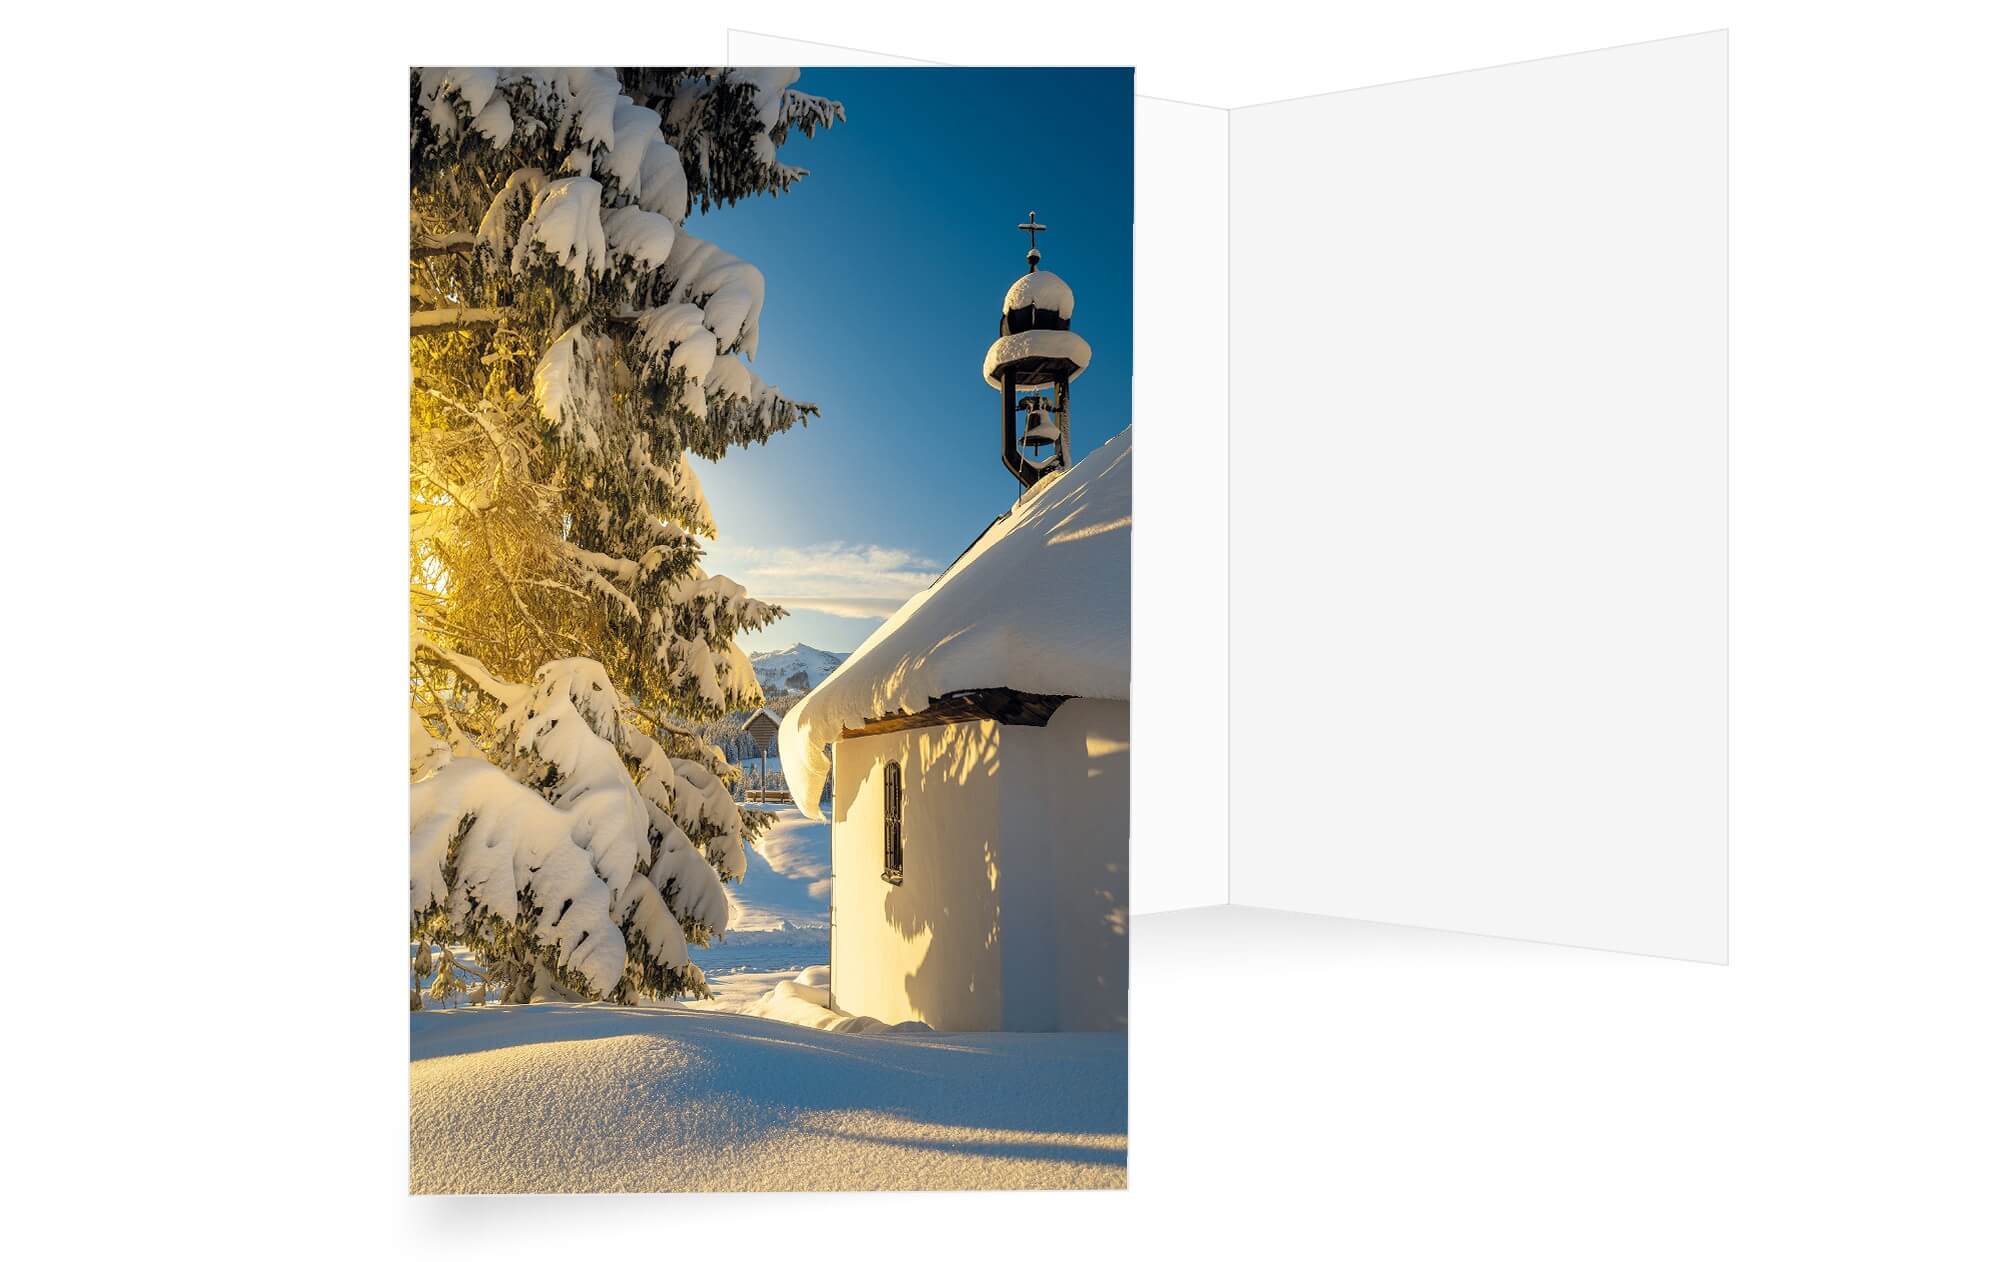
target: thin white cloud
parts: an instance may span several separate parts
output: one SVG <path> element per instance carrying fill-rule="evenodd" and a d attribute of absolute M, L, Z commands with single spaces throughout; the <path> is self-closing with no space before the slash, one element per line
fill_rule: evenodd
<path fill-rule="evenodd" d="M 902 549 L 832 541 L 805 547 L 709 546 L 706 567 L 744 584 L 752 595 L 792 610 L 812 610 L 840 617 L 882 619 L 891 615 L 915 593 L 924 589 L 944 568 L 937 562 Z"/>
<path fill-rule="evenodd" d="M 839 617 L 862 619 L 886 619 L 899 609 L 908 598 L 851 596 L 807 596 L 759 593 L 759 597 L 781 606 L 788 611 L 812 610 Z"/>

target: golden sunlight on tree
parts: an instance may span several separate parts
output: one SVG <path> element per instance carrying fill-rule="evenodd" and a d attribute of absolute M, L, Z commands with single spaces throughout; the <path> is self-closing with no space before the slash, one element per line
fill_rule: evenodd
<path fill-rule="evenodd" d="M 411 73 L 410 589 L 413 808 L 412 925 L 421 939 L 471 943 L 508 998 L 547 993 L 620 998 L 705 991 L 685 951 L 727 924 L 720 882 L 737 879 L 766 815 L 736 810 L 727 787 L 735 771 L 692 725 L 763 700 L 754 672 L 734 640 L 783 614 L 699 563 L 716 526 L 687 453 L 713 457 L 784 431 L 815 413 L 751 373 L 765 288 L 759 271 L 683 230 L 690 201 L 721 206 L 752 193 L 781 193 L 804 174 L 776 159 L 787 137 L 841 120 L 840 105 L 789 90 L 793 72 L 430 69 Z M 478 871 L 459 847 L 472 834 L 492 853 L 516 855 L 528 875 Z M 588 821 L 588 853 L 567 839 Z"/>

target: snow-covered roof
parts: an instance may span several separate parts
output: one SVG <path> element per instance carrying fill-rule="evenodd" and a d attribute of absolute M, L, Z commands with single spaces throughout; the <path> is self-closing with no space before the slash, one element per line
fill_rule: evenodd
<path fill-rule="evenodd" d="M 780 717 L 765 707 L 760 706 L 746 717 L 740 729 L 747 731 L 751 723 L 761 715 L 775 724 L 780 722 Z"/>
<path fill-rule="evenodd" d="M 778 745 L 786 780 L 799 809 L 815 820 L 829 762 L 824 748 L 847 730 L 885 716 L 920 713 L 941 697 L 971 689 L 1008 688 L 1024 693 L 1129 700 L 1130 626 L 1131 431 L 1129 427 L 1068 470 L 1038 482 L 930 587 L 912 598 L 782 720 Z"/>
<path fill-rule="evenodd" d="M 1036 271 L 1021 276 L 1008 290 L 1003 301 L 1003 314 L 1032 306 L 1043 310 L 1055 312 L 1059 318 L 1066 321 L 1072 317 L 1074 308 L 1074 295 L 1069 286 L 1052 272 Z"/>

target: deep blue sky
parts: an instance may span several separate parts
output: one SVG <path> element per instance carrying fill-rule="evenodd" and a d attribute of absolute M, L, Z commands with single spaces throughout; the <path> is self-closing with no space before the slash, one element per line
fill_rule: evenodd
<path fill-rule="evenodd" d="M 688 229 L 758 266 L 767 280 L 756 373 L 792 397 L 817 403 L 823 414 L 808 425 L 699 468 L 721 532 L 710 565 L 796 612 L 741 643 L 753 650 L 803 642 L 838 651 L 856 647 L 879 621 L 802 608 L 797 599 L 821 596 L 829 609 L 889 611 L 951 561 L 1019 492 L 999 460 L 1000 395 L 979 374 L 1008 286 L 1025 271 L 1026 234 L 1014 230 L 1032 208 L 1051 229 L 1039 235 L 1044 268 L 1067 280 L 1077 296 L 1073 328 L 1093 346 L 1093 362 L 1072 390 L 1072 451 L 1078 460 L 1130 423 L 1133 78 L 1130 69 L 997 69 L 805 68 L 796 88 L 843 101 L 848 120 L 808 140 L 794 133 L 780 157 L 812 172 L 783 197 L 758 198 L 689 218 Z"/>

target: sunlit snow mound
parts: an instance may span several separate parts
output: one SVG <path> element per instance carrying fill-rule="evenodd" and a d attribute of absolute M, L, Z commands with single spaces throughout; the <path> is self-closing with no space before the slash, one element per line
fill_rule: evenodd
<path fill-rule="evenodd" d="M 925 1034 L 855 1037 L 720 1013 L 589 1005 L 540 1004 L 411 1014 L 411 1188 L 418 1193 L 480 1193 L 1124 1186 L 1126 1146 L 1126 1037 L 1122 1034 Z"/>
<path fill-rule="evenodd" d="M 836 1033 L 873 1034 L 933 1033 L 932 1028 L 924 1022 L 913 1020 L 892 1025 L 870 1016 L 849 1014 L 833 1005 L 830 992 L 830 967 L 823 965 L 808 967 L 791 978 L 779 978 L 771 974 L 749 975 L 742 980 L 749 985 L 738 987 L 716 987 L 717 998 L 689 1006 L 769 1019 Z"/>

